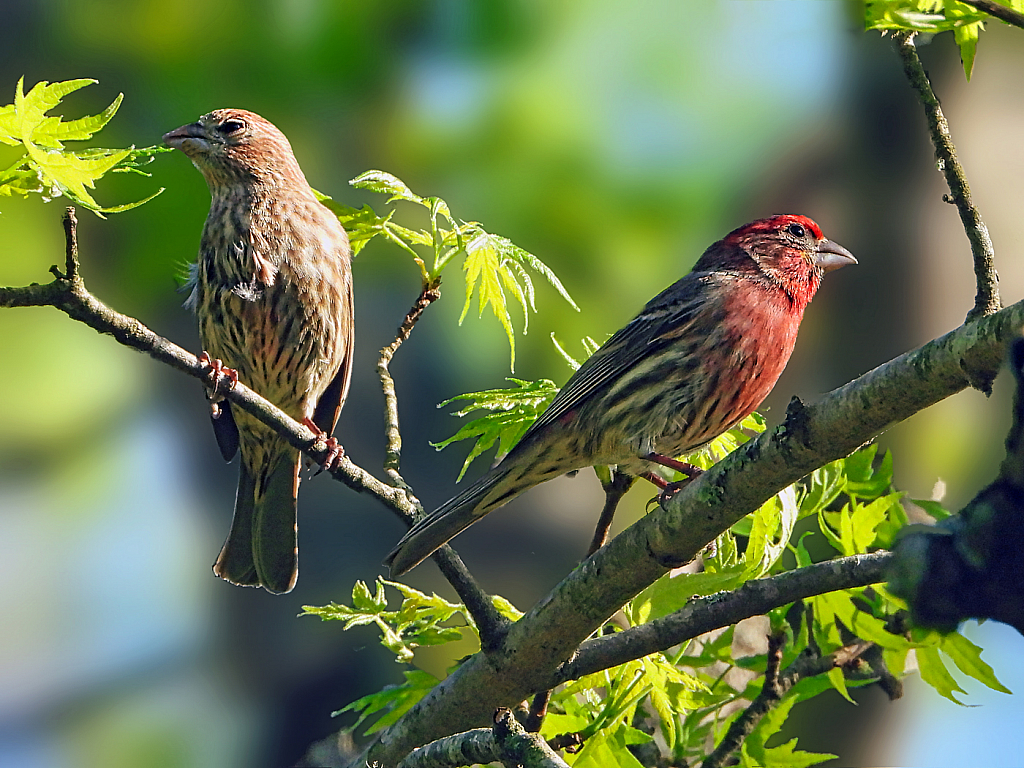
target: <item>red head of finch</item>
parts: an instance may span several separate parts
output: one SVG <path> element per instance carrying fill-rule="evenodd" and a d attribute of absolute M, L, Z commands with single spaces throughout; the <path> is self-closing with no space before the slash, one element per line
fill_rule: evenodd
<path fill-rule="evenodd" d="M 350 253 L 347 235 L 336 217 L 317 200 L 294 157 L 288 140 L 275 126 L 253 112 L 221 108 L 163 136 L 166 143 L 184 152 L 207 180 L 212 199 L 192 277 L 188 305 L 197 313 L 201 342 L 209 355 L 236 370 L 240 380 L 296 419 L 308 418 L 329 435 L 333 430 L 349 387 L 354 328 Z M 225 459 L 241 454 L 240 476 L 231 531 L 214 566 L 214 573 L 235 584 L 262 587 L 276 593 L 291 591 L 297 577 L 296 505 L 300 460 L 299 452 L 249 415 L 224 403 L 213 427 Z"/>
<path fill-rule="evenodd" d="M 637 317 L 615 334 L 583 364 L 503 461 L 464 491 L 415 524 L 385 560 L 394 576 L 408 571 L 465 528 L 533 486 L 568 472 L 593 465 L 613 465 L 630 474 L 647 473 L 662 457 L 676 457 L 693 451 L 742 421 L 765 399 L 779 378 L 791 355 L 805 307 L 816 293 L 824 272 L 857 262 L 847 250 L 824 237 L 816 222 L 800 215 L 777 215 L 742 226 L 708 248 L 690 272 L 648 303 Z"/>

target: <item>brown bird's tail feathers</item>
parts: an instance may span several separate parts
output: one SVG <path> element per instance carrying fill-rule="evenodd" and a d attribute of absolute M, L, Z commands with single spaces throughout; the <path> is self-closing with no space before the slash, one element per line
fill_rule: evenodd
<path fill-rule="evenodd" d="M 291 591 L 297 581 L 297 500 L 299 453 L 290 449 L 271 458 L 254 474 L 243 457 L 231 530 L 213 567 L 214 574 L 238 586 L 261 586 L 271 593 L 281 594 Z"/>
<path fill-rule="evenodd" d="M 530 487 L 533 483 L 523 482 L 522 471 L 510 477 L 512 466 L 502 463 L 483 476 L 461 493 L 443 504 L 433 512 L 417 521 L 384 560 L 384 565 L 389 566 L 391 577 L 397 577 L 409 571 L 466 528 L 491 511 L 504 504 Z"/>

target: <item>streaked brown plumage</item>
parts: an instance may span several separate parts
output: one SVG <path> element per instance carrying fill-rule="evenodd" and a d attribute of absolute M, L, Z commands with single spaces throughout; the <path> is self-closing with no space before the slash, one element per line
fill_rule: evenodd
<path fill-rule="evenodd" d="M 464 529 L 533 486 L 573 470 L 596 465 L 613 465 L 630 474 L 648 473 L 656 464 L 672 465 L 671 458 L 692 452 L 743 420 L 764 400 L 776 383 L 791 355 L 804 310 L 818 289 L 824 272 L 857 262 L 847 250 L 825 238 L 817 224 L 802 215 L 777 215 L 740 227 L 707 249 L 690 272 L 649 302 L 637 317 L 606 341 L 572 376 L 550 405 L 503 460 L 471 486 L 416 523 L 385 559 L 393 577 L 408 571 Z"/>
<path fill-rule="evenodd" d="M 163 136 L 166 143 L 183 151 L 206 178 L 212 197 L 187 305 L 197 313 L 203 350 L 237 372 L 239 380 L 297 419 L 309 418 L 328 435 L 332 433 L 349 387 L 354 329 L 350 253 L 347 235 L 336 217 L 316 199 L 281 131 L 260 116 L 244 110 L 221 108 Z M 260 586 L 275 594 L 292 590 L 297 577 L 296 503 L 301 454 L 253 417 L 224 403 L 213 427 L 222 453 L 229 461 L 238 449 L 242 457 L 232 528 L 214 567 L 215 574 L 237 585 Z"/>

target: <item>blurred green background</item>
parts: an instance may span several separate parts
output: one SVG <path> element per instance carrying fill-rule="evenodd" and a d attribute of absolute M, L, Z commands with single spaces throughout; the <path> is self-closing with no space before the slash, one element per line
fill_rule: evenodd
<path fill-rule="evenodd" d="M 564 381 L 570 373 L 548 339 L 553 331 L 574 355 L 585 334 L 601 340 L 690 267 L 704 247 L 744 222 L 775 212 L 804 212 L 860 258 L 860 266 L 831 275 L 807 315 L 791 366 L 768 402 L 767 419 L 775 424 L 792 394 L 810 399 L 961 323 L 974 298 L 968 245 L 935 168 L 922 117 L 888 41 L 861 29 L 856 5 L 822 0 L 682 3 L 672 0 L 361 2 L 287 0 L 179 5 L 153 2 L 0 2 L 0 104 L 12 101 L 15 82 L 95 77 L 101 82 L 67 98 L 69 118 L 97 112 L 123 91 L 122 110 L 99 138 L 103 146 L 147 145 L 210 109 L 232 106 L 258 111 L 285 131 L 311 184 L 347 204 L 382 206 L 382 198 L 350 189 L 346 181 L 371 167 L 395 173 L 420 194 L 442 196 L 460 218 L 477 220 L 545 260 L 582 308 L 577 315 L 549 287 L 538 284 L 538 314 L 517 342 L 517 376 Z M 0 311 L 0 701 L 0 764 L 7 766 L 279 766 L 296 764 L 309 745 L 345 723 L 330 712 L 401 677 L 370 628 L 343 633 L 338 625 L 296 616 L 302 605 L 347 600 L 354 579 L 372 582 L 402 527 L 381 508 L 323 477 L 303 484 L 300 505 L 301 578 L 295 592 L 281 597 L 230 587 L 209 572 L 230 520 L 237 469 L 219 460 L 199 385 L 48 309 Z M 140 209 L 103 220 L 79 211 L 83 273 L 94 294 L 187 348 L 199 351 L 193 318 L 182 308 L 175 277 L 195 254 L 209 199 L 204 181 L 181 154 L 167 154 L 149 167 L 154 176 L 104 178 L 95 196 L 107 206 L 168 190 Z M 993 23 L 981 41 L 972 83 L 966 84 L 950 35 L 922 48 L 996 249 L 1007 304 L 1022 294 L 1021 233 L 1024 33 Z M 509 373 L 507 343 L 493 317 L 456 326 L 464 289 L 456 269 L 394 364 L 404 431 L 403 473 L 428 507 L 449 497 L 466 448 L 431 449 L 459 425 L 435 404 L 456 393 L 498 386 Z M 912 682 L 906 699 L 891 705 L 869 689 L 856 710 L 840 701 L 803 725 L 802 748 L 841 753 L 843 764 L 1013 765 L 1018 756 L 1001 730 L 1024 715 L 1020 702 L 968 686 L 978 710 L 959 709 Z M 541 486 L 460 538 L 459 549 L 486 586 L 526 608 L 578 560 L 589 539 L 601 491 L 590 473 Z M 994 475 L 1007 423 L 1007 382 L 999 380 L 995 398 L 964 392 L 887 434 L 901 488 L 924 499 L 940 491 L 954 509 Z M 373 363 L 418 292 L 418 271 L 404 253 L 375 241 L 356 259 L 357 349 L 353 390 L 339 426 L 340 439 L 357 463 L 378 472 L 383 455 L 381 400 Z M 63 253 L 62 201 L 0 199 L 0 285 L 44 282 Z M 973 634 L 1009 688 L 1024 684 L 1012 651 L 1021 639 L 989 625 Z M 432 564 L 412 573 L 411 584 L 449 594 Z M 641 488 L 626 499 L 619 526 L 639 516 L 651 491 Z M 435 672 L 446 662 L 424 657 Z"/>

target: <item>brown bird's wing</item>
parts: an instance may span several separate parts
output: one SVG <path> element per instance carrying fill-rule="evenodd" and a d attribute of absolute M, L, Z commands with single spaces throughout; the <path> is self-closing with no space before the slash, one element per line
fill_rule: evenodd
<path fill-rule="evenodd" d="M 668 345 L 675 339 L 685 335 L 690 325 L 696 321 L 706 322 L 702 316 L 708 308 L 705 283 L 717 277 L 708 273 L 689 273 L 649 302 L 638 316 L 612 336 L 577 370 L 548 407 L 521 438 L 520 443 L 524 443 L 539 430 L 578 408 L 596 393 L 636 367 L 643 360 L 659 349 Z"/>
<path fill-rule="evenodd" d="M 211 421 L 217 443 L 223 458 L 227 462 L 231 462 L 238 450 L 239 444 L 239 432 L 234 420 L 229 402 L 225 400 L 219 403 L 220 410 L 218 417 L 211 416 Z"/>
<path fill-rule="evenodd" d="M 315 408 L 312 420 L 323 432 L 329 436 L 333 433 L 341 410 L 348 394 L 352 372 L 353 349 L 354 343 L 354 323 L 349 322 L 347 336 L 345 340 L 345 354 L 338 372 L 320 398 Z"/>

